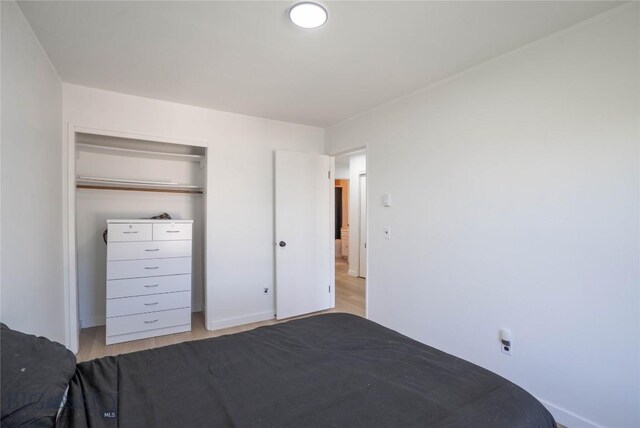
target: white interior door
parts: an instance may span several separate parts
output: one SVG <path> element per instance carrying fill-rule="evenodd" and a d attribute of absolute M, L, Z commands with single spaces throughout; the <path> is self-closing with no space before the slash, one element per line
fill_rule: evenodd
<path fill-rule="evenodd" d="M 367 228 L 366 197 L 366 175 L 362 173 L 359 177 L 359 206 L 360 226 L 359 235 L 360 239 L 359 262 L 359 276 L 365 278 L 366 278 L 367 245 L 367 236 L 366 232 Z"/>
<path fill-rule="evenodd" d="M 276 261 L 276 319 L 282 319 L 327 309 L 333 305 L 333 273 L 334 255 L 333 226 L 334 221 L 333 202 L 333 178 L 331 172 L 331 158 L 324 155 L 284 151 L 275 151 L 275 215 Z"/>

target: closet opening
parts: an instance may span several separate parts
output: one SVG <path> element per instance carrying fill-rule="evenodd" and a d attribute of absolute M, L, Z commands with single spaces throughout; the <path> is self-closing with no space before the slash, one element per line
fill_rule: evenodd
<path fill-rule="evenodd" d="M 69 164 L 69 198 L 70 259 L 75 256 L 75 268 L 69 279 L 71 291 L 69 301 L 77 316 L 75 329 L 70 318 L 71 349 L 76 331 L 78 360 L 90 360 L 93 355 L 110 355 L 174 343 L 172 339 L 176 334 L 192 334 L 194 330 L 205 330 L 205 244 L 207 163 L 207 148 L 205 143 L 171 142 L 142 138 L 76 131 L 70 142 L 74 161 Z M 180 271 L 171 271 L 178 261 Z M 121 335 L 116 341 L 106 335 Z M 185 324 L 184 317 L 190 318 L 191 326 Z M 180 311 L 181 319 L 174 317 Z M 107 320 L 113 320 L 107 329 Z M 134 228 L 120 232 L 125 227 Z"/>

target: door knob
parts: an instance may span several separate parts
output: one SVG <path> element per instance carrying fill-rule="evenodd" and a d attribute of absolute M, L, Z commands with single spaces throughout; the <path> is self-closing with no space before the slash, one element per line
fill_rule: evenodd
<path fill-rule="evenodd" d="M 279 244 L 280 247 L 284 247 L 286 246 L 286 242 L 282 241 L 280 241 Z"/>

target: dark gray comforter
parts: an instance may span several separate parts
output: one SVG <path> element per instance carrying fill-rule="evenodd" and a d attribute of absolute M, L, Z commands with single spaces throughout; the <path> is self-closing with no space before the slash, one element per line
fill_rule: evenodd
<path fill-rule="evenodd" d="M 183 427 L 550 427 L 555 427 L 554 419 L 538 401 L 524 390 L 494 373 L 415 341 L 365 319 L 347 314 L 326 314 L 261 328 L 247 332 L 100 359 L 78 364 L 76 374 L 71 383 L 66 407 L 59 421 L 60 426 Z"/>

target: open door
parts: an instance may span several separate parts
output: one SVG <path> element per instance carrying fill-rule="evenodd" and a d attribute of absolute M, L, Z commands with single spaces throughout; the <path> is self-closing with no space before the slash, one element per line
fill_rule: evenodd
<path fill-rule="evenodd" d="M 275 188 L 276 288 L 276 319 L 282 319 L 327 309 L 334 305 L 333 294 L 334 290 L 333 277 L 334 264 L 333 215 L 333 194 L 332 159 L 324 155 L 284 151 L 275 151 Z"/>

